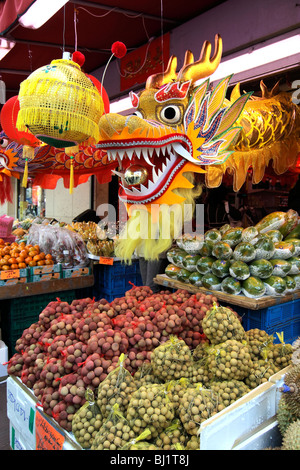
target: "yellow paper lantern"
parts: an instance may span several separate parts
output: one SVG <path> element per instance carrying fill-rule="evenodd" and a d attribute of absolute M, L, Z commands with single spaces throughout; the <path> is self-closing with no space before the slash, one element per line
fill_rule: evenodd
<path fill-rule="evenodd" d="M 54 60 L 48 65 L 42 67 L 33 72 L 28 78 L 21 83 L 19 94 L 20 110 L 18 114 L 17 127 L 20 131 L 28 130 L 43 142 L 57 148 L 64 148 L 75 147 L 82 143 L 87 142 L 91 144 L 97 143 L 99 139 L 98 123 L 104 109 L 103 101 L 99 92 L 94 84 L 81 70 L 80 65 L 72 60 L 64 59 Z"/>

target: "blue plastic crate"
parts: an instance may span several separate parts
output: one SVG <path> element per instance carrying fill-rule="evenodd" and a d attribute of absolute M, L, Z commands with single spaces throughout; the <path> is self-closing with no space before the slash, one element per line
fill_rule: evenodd
<path fill-rule="evenodd" d="M 292 342 L 300 336 L 300 298 L 292 301 L 272 306 L 258 310 L 253 310 L 241 307 L 235 306 L 233 308 L 242 318 L 242 325 L 246 331 L 257 328 L 265 331 L 269 334 L 275 334 L 274 342 L 279 342 L 276 333 L 284 332 L 284 341 L 288 343 Z"/>
<path fill-rule="evenodd" d="M 94 272 L 95 286 L 96 290 L 110 294 L 118 293 L 122 292 L 124 293 L 131 288 L 130 282 L 136 285 L 142 285 L 142 281 L 139 268 L 139 264 L 138 260 L 133 260 L 131 265 L 127 265 L 119 261 L 115 261 L 112 265 L 94 265 Z"/>

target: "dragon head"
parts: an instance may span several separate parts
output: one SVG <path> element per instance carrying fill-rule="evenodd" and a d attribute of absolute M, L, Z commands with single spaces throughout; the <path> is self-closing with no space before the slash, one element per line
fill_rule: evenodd
<path fill-rule="evenodd" d="M 199 59 L 195 61 L 191 51 L 186 52 L 183 66 L 177 74 L 177 58 L 172 56 L 164 73 L 153 75 L 147 79 L 145 88 L 139 96 L 131 91 L 131 100 L 136 111 L 134 115 L 126 116 L 111 113 L 103 115 L 100 120 L 100 140 L 97 145 L 107 152 L 108 160 L 118 160 L 119 169 L 116 173 L 120 178 L 119 198 L 126 204 L 129 215 L 133 217 L 133 208 L 146 209 L 153 223 L 158 222 L 157 208 L 168 210 L 176 204 L 181 214 L 185 203 L 192 203 L 199 192 L 194 186 L 194 173 L 205 173 L 205 166 L 222 164 L 232 153 L 232 147 L 240 131 L 240 127 L 235 124 L 250 94 L 243 94 L 233 103 L 226 101 L 225 97 L 230 77 L 224 79 L 212 90 L 208 77 L 218 68 L 222 54 L 222 41 L 220 35 L 215 35 L 215 53 L 211 56 L 211 45 L 207 40 L 203 45 Z M 143 251 L 149 259 L 156 256 L 170 245 L 172 237 L 176 237 L 176 222 L 169 237 L 164 244 L 159 235 L 145 251 L 147 236 L 142 237 Z M 131 247 L 127 237 L 125 245 L 129 252 L 138 247 L 137 241 Z M 126 258 L 123 251 L 120 255 Z"/>

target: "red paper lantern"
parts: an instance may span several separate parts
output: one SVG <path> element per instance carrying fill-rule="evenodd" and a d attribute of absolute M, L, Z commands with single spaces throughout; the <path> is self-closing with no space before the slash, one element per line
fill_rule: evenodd
<path fill-rule="evenodd" d="M 32 147 L 36 147 L 41 145 L 41 142 L 30 132 L 23 132 L 19 131 L 16 127 L 16 123 L 18 114 L 20 107 L 18 96 L 13 96 L 4 104 L 1 111 L 0 120 L 2 128 L 5 133 L 9 139 L 20 144 Z"/>
<path fill-rule="evenodd" d="M 86 75 L 94 84 L 98 90 L 103 99 L 104 109 L 105 113 L 109 113 L 110 105 L 109 98 L 107 93 L 105 89 L 102 85 L 98 79 L 91 75 L 87 74 Z"/>

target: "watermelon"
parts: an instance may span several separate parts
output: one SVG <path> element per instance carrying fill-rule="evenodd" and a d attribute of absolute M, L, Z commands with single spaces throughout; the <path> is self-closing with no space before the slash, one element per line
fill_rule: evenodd
<path fill-rule="evenodd" d="M 228 260 L 226 260 L 218 259 L 214 261 L 211 267 L 211 270 L 213 274 L 220 278 L 223 278 L 229 274 L 229 269 L 231 265 L 230 261 Z"/>
<path fill-rule="evenodd" d="M 294 245 L 295 249 L 294 257 L 295 256 L 299 256 L 300 254 L 300 239 L 299 239 L 292 238 L 287 241 L 290 242 Z"/>
<path fill-rule="evenodd" d="M 200 250 L 200 256 L 211 256 L 214 245 L 214 243 L 208 240 L 206 241 L 205 241 L 201 249 Z"/>
<path fill-rule="evenodd" d="M 236 261 L 240 261 L 249 262 L 255 259 L 256 255 L 256 250 L 254 246 L 251 243 L 247 242 L 240 242 L 235 248 L 233 252 L 233 257 Z"/>
<path fill-rule="evenodd" d="M 206 241 L 210 241 L 214 243 L 215 243 L 221 240 L 221 234 L 219 230 L 215 229 L 209 229 L 204 235 L 205 242 Z"/>
<path fill-rule="evenodd" d="M 293 292 L 295 291 L 297 287 L 296 284 L 295 279 L 291 276 L 287 275 L 284 280 L 285 280 L 286 284 L 286 293 Z"/>
<path fill-rule="evenodd" d="M 300 272 L 300 257 L 294 256 L 285 261 L 287 262 L 291 265 L 291 269 L 288 274 L 290 275 L 299 274 Z"/>
<path fill-rule="evenodd" d="M 173 279 L 177 279 L 177 276 L 181 268 L 178 267 L 172 264 L 169 264 L 165 269 L 165 273 L 168 277 Z"/>
<path fill-rule="evenodd" d="M 276 258 L 270 260 L 271 265 L 272 263 L 273 269 L 272 275 L 276 276 L 285 277 L 286 275 L 291 273 L 292 266 L 290 262 L 284 259 L 274 259 Z M 297 273 L 292 273 L 295 274 Z"/>
<path fill-rule="evenodd" d="M 242 281 L 247 279 L 250 275 L 250 271 L 249 267 L 245 262 L 241 261 L 234 261 L 229 268 L 229 272 L 232 277 L 238 280 Z"/>
<path fill-rule="evenodd" d="M 221 240 L 227 243 L 232 247 L 236 246 L 236 245 L 242 241 L 242 238 L 243 228 L 237 227 L 229 229 L 227 232 L 224 233 Z"/>
<path fill-rule="evenodd" d="M 263 235 L 265 236 L 260 237 L 259 239 L 254 246 L 256 250 L 256 259 L 264 259 L 268 260 L 272 258 L 274 256 L 275 250 L 275 244 L 269 236 Z"/>
<path fill-rule="evenodd" d="M 211 273 L 206 273 L 208 274 L 203 275 L 202 280 L 202 286 L 208 289 L 215 290 L 220 290 L 221 288 L 221 279 Z"/>
<path fill-rule="evenodd" d="M 266 236 L 267 234 L 271 239 L 274 242 L 282 241 L 283 240 L 283 236 L 281 232 L 278 230 L 270 230 L 266 232 Z"/>
<path fill-rule="evenodd" d="M 211 267 L 213 263 L 215 260 L 215 258 L 211 257 L 201 257 L 198 261 L 196 265 L 196 269 L 199 273 L 203 275 L 211 272 Z"/>
<path fill-rule="evenodd" d="M 278 211 L 269 214 L 259 221 L 255 226 L 256 229 L 261 233 L 265 233 L 270 230 L 278 230 L 285 224 L 286 220 L 286 214 L 287 213 Z"/>
<path fill-rule="evenodd" d="M 198 235 L 194 235 L 194 236 L 187 234 L 186 234 L 176 240 L 177 245 L 182 249 L 186 251 L 189 254 L 198 254 L 204 243 L 204 236 Z"/>
<path fill-rule="evenodd" d="M 240 241 L 250 242 L 255 239 L 256 239 L 259 233 L 257 229 L 255 227 L 251 226 L 244 229 L 243 228 L 242 236 L 242 240 Z"/>
<path fill-rule="evenodd" d="M 219 259 L 227 259 L 231 258 L 233 252 L 232 249 L 229 244 L 223 241 L 218 241 L 214 246 L 212 251 L 212 255 Z"/>
<path fill-rule="evenodd" d="M 193 271 L 189 277 L 189 282 L 190 284 L 198 287 L 202 286 L 202 275 L 197 271 L 194 272 Z"/>
<path fill-rule="evenodd" d="M 266 292 L 266 288 L 262 280 L 261 280 L 257 277 L 253 276 L 249 276 L 246 280 L 242 282 L 242 291 L 245 296 L 251 298 L 258 298 L 262 297 L 265 293 Z"/>
<path fill-rule="evenodd" d="M 224 278 L 221 284 L 221 291 L 226 293 L 228 294 L 237 295 L 241 292 L 242 288 L 240 281 L 230 276 L 229 276 L 225 278 Z"/>
<path fill-rule="evenodd" d="M 286 285 L 285 281 L 282 277 L 273 275 L 268 278 L 263 280 L 266 288 L 266 294 L 268 295 L 272 295 L 276 296 L 284 294 L 286 291 Z"/>
<path fill-rule="evenodd" d="M 177 280 L 181 282 L 189 283 L 189 278 L 191 274 L 191 272 L 183 268 L 181 268 L 177 274 Z"/>
<path fill-rule="evenodd" d="M 198 261 L 200 258 L 200 256 L 195 254 L 187 254 L 183 260 L 183 268 L 187 269 L 188 271 L 192 272 L 196 271 L 196 265 Z"/>
<path fill-rule="evenodd" d="M 273 258 L 287 259 L 295 255 L 295 246 L 289 241 L 280 241 L 282 242 L 277 242 L 273 245 L 275 245 L 275 250 L 273 256 Z"/>
<path fill-rule="evenodd" d="M 257 277 L 261 279 L 268 278 L 273 272 L 273 267 L 270 261 L 263 259 L 257 259 L 259 260 L 254 260 L 249 264 L 249 268 L 251 276 L 253 276 Z"/>

